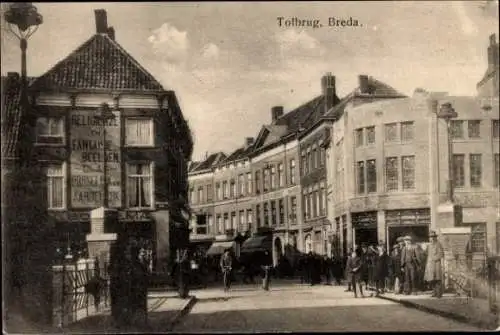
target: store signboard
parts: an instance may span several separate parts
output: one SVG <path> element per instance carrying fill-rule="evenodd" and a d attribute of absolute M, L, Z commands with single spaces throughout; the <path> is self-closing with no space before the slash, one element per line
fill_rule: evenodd
<path fill-rule="evenodd" d="M 365 212 L 363 213 L 353 213 L 351 219 L 352 219 L 352 223 L 355 228 L 376 228 L 377 226 L 377 212 Z"/>

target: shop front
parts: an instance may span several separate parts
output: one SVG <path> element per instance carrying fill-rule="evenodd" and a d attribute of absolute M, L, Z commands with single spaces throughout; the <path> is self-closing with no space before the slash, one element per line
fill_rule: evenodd
<path fill-rule="evenodd" d="M 416 243 L 428 242 L 429 231 L 431 219 L 430 209 L 426 208 L 421 209 L 413 209 L 391 210 L 385 211 L 385 218 L 387 230 L 387 238 L 388 246 L 392 246 L 395 244 L 398 237 L 403 236 L 410 235 Z"/>
<path fill-rule="evenodd" d="M 375 211 L 370 212 L 352 213 L 351 216 L 353 231 L 353 245 L 359 246 L 363 243 L 370 245 L 378 245 L 377 224 L 377 212 Z"/>

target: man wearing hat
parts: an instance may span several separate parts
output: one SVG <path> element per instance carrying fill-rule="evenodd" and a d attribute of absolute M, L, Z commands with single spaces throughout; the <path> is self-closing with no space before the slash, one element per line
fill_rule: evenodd
<path fill-rule="evenodd" d="M 412 237 L 408 235 L 404 237 L 405 246 L 403 247 L 401 255 L 401 267 L 404 272 L 404 294 L 409 295 L 415 291 L 416 287 L 416 272 L 419 266 L 419 259 L 417 254 L 416 249 L 412 244 Z"/>
<path fill-rule="evenodd" d="M 429 236 L 430 242 L 427 248 L 428 257 L 425 269 L 424 280 L 430 284 L 433 289 L 432 297 L 442 298 L 442 291 L 442 261 L 444 257 L 444 252 L 443 248 L 441 244 L 437 239 L 437 235 L 435 231 L 431 231 Z"/>

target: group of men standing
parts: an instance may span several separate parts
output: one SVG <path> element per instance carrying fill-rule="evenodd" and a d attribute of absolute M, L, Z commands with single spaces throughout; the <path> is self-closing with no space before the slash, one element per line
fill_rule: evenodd
<path fill-rule="evenodd" d="M 419 291 L 424 291 L 428 284 L 433 291 L 432 296 L 440 298 L 443 293 L 442 281 L 444 252 L 435 232 L 431 231 L 429 238 L 429 243 L 426 251 L 419 245 L 414 243 L 411 236 L 399 237 L 390 254 L 386 252 L 385 244 L 381 241 L 377 248 L 363 244 L 359 247 L 350 250 L 345 269 L 348 286 L 347 291 L 353 290 L 357 298 L 358 287 L 362 297 L 363 295 L 362 284 L 375 286 L 376 294 L 392 291 L 397 294 L 403 294 L 408 295 L 415 294 Z"/>

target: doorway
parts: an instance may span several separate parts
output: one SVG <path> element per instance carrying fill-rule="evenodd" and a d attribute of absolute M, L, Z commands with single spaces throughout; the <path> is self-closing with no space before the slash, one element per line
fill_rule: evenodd
<path fill-rule="evenodd" d="M 273 260 L 274 266 L 278 266 L 280 261 L 282 257 L 282 246 L 281 239 L 278 237 L 276 237 L 274 241 L 273 256 Z"/>
<path fill-rule="evenodd" d="M 378 241 L 377 228 L 355 228 L 354 231 L 354 245 L 360 247 L 361 243 L 365 243 L 369 245 L 378 245 Z"/>
<path fill-rule="evenodd" d="M 429 225 L 423 226 L 388 226 L 388 241 L 390 248 L 397 243 L 396 241 L 398 237 L 409 235 L 411 235 L 413 239 L 413 242 L 417 243 L 426 242 L 428 241 L 429 231 Z"/>

